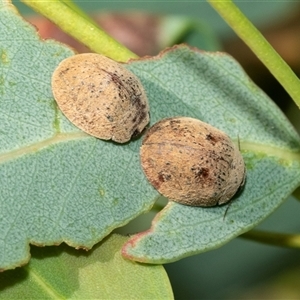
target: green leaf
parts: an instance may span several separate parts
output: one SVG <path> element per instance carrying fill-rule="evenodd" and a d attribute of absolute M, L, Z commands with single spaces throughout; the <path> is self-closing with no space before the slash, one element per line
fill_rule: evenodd
<path fill-rule="evenodd" d="M 185 206 L 170 202 L 155 218 L 150 230 L 136 235 L 129 240 L 122 250 L 125 257 L 143 262 L 154 263 L 167 263 L 194 254 L 210 250 L 220 246 L 237 236 L 252 228 L 273 212 L 300 183 L 300 138 L 282 113 L 275 105 L 247 76 L 235 60 L 225 54 L 202 52 L 183 45 L 169 50 L 155 58 L 133 62 L 129 68 L 139 76 L 148 93 L 151 109 L 151 122 L 153 123 L 165 117 L 182 115 L 198 118 L 224 131 L 239 144 L 247 169 L 247 177 L 244 190 L 232 203 L 225 218 L 226 206 L 207 208 Z"/>
<path fill-rule="evenodd" d="M 11 270 L 0 274 L 0 287 L 2 299 L 173 299 L 172 292 L 167 275 L 162 266 L 152 266 L 136 263 L 123 259 L 120 253 L 121 245 L 128 239 L 117 235 L 110 236 L 88 253 L 84 251 L 78 251 L 71 249 L 65 245 L 58 247 L 47 247 L 43 249 L 34 248 L 32 252 L 33 256 L 29 264 L 25 267 L 21 269 Z"/>
<path fill-rule="evenodd" d="M 122 226 L 138 215 L 150 209 L 154 202 L 157 194 L 144 177 L 139 164 L 139 141 L 123 146 L 99 140 L 83 133 L 69 122 L 57 108 L 51 92 L 51 77 L 54 70 L 61 60 L 75 53 L 64 46 L 53 41 L 41 41 L 33 27 L 24 21 L 7 1 L 0 1 L 0 8 L 0 147 L 0 269 L 8 269 L 25 264 L 29 259 L 29 243 L 39 245 L 48 245 L 59 244 L 64 241 L 74 247 L 90 248 L 111 232 L 114 228 Z"/>
<path fill-rule="evenodd" d="M 221 48 L 221 46 L 216 36 L 211 28 L 205 22 L 188 17 L 172 15 L 166 15 L 160 19 L 159 28 L 157 35 L 158 43 L 160 49 L 180 43 L 186 43 L 192 46 L 200 48 L 204 50 L 211 51 L 215 51 Z"/>
<path fill-rule="evenodd" d="M 58 109 L 52 96 L 50 83 L 52 72 L 61 60 L 74 52 L 53 41 L 41 41 L 33 28 L 23 21 L 5 1 L 0 3 L 0 72 L 0 187 L 0 269 L 9 269 L 26 263 L 29 258 L 29 244 L 52 245 L 64 242 L 76 248 L 90 248 L 110 233 L 114 228 L 122 226 L 138 215 L 150 209 L 158 194 L 147 181 L 141 170 L 139 159 L 140 138 L 123 146 L 96 139 L 85 134 L 70 124 Z M 193 208 L 171 203 L 157 217 L 152 228 L 146 233 L 142 233 L 129 241 L 123 250 L 125 256 L 139 260 L 156 263 L 170 261 L 217 247 L 254 226 L 272 212 L 300 183 L 300 144 L 299 137 L 279 110 L 248 78 L 238 64 L 227 55 L 197 51 L 186 46 L 178 46 L 153 58 L 147 58 L 132 62 L 127 67 L 139 76 L 145 86 L 150 103 L 152 124 L 164 117 L 183 115 L 199 118 L 224 131 L 240 144 L 247 168 L 247 181 L 244 191 L 232 205 L 223 221 L 225 207 L 205 208 Z"/>

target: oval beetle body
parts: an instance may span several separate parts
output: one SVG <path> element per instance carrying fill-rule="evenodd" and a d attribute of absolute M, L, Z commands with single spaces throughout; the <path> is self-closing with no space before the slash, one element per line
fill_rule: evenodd
<path fill-rule="evenodd" d="M 152 185 L 164 196 L 172 200 L 186 205 L 197 206 L 213 206 L 227 203 L 236 193 L 240 187 L 244 185 L 245 179 L 245 167 L 243 159 L 238 149 L 231 140 L 225 133 L 210 125 L 199 120 L 187 117 L 166 118 L 153 125 L 147 132 L 145 136 L 140 150 L 141 162 L 144 173 Z"/>
<path fill-rule="evenodd" d="M 106 140 L 112 139 L 112 140 L 120 143 L 124 143 L 130 140 L 132 136 L 138 135 L 145 127 L 149 122 L 149 106 L 145 91 L 139 79 L 132 73 L 126 69 L 120 64 L 102 55 L 91 53 L 85 53 L 72 56 L 67 58 L 61 62 L 54 72 L 52 78 L 52 89 L 54 97 L 59 107 L 68 119 L 75 125 L 87 133 L 98 138 Z"/>

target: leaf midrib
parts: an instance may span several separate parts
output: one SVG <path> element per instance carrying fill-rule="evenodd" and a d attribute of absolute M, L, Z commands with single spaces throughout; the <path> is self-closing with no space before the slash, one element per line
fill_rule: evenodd
<path fill-rule="evenodd" d="M 52 145 L 57 144 L 61 142 L 65 142 L 87 138 L 95 138 L 83 132 L 75 132 L 73 133 L 57 133 L 52 137 L 36 143 L 5 153 L 0 155 L 0 164 L 8 161 L 13 160 L 25 155 L 32 154 Z M 272 145 L 261 144 L 257 143 L 243 141 L 239 143 L 239 147 L 242 153 L 251 152 L 255 154 L 261 154 L 283 160 L 287 162 L 298 161 L 296 162 L 300 163 L 300 149 L 297 151 L 293 151 L 289 149 L 281 147 L 277 147 Z"/>
<path fill-rule="evenodd" d="M 31 268 L 27 267 L 28 270 L 29 268 L 29 272 L 30 276 L 35 283 L 48 295 L 54 299 L 67 299 L 64 297 L 56 291 L 54 290 L 53 286 L 49 285 L 49 283 L 43 278 L 34 270 Z"/>
<path fill-rule="evenodd" d="M 25 155 L 32 154 L 41 150 L 49 146 L 60 143 L 61 142 L 65 142 L 74 140 L 78 140 L 86 138 L 94 138 L 90 136 L 83 132 L 76 132 L 74 133 L 58 133 L 53 136 L 52 137 L 27 146 L 4 153 L 0 155 L 0 164 L 20 157 Z"/>
<path fill-rule="evenodd" d="M 257 143 L 243 141 L 242 143 L 241 141 L 239 147 L 242 153 L 246 152 L 244 153 L 251 152 L 255 154 L 261 154 L 265 155 L 269 157 L 274 157 L 278 159 L 280 159 L 287 162 L 296 162 L 300 163 L 300 149 L 297 150 L 299 151 L 293 151 L 290 149 L 281 147 L 277 147 L 273 145 L 269 145 Z"/>

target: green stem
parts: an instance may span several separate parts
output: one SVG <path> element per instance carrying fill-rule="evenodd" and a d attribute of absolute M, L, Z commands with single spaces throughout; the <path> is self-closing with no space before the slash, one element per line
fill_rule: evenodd
<path fill-rule="evenodd" d="M 256 230 L 252 230 L 250 231 L 245 233 L 240 236 L 240 237 L 259 242 L 266 244 L 274 245 L 277 246 L 293 248 L 300 248 L 300 235 L 296 234 L 287 234 L 268 232 Z"/>
<path fill-rule="evenodd" d="M 84 18 L 91 23 L 92 23 L 97 26 L 99 25 L 87 14 L 78 7 L 73 1 L 74 0 L 59 0 L 66 5 L 75 12 L 79 15 Z"/>
<path fill-rule="evenodd" d="M 249 47 L 264 64 L 285 89 L 300 109 L 300 80 L 286 63 L 268 42 L 256 28 L 237 7 L 231 0 L 219 1 L 211 0 L 207 0 L 210 4 L 215 9 L 237 34 Z"/>
<path fill-rule="evenodd" d="M 21 1 L 43 15 L 57 25 L 64 31 L 88 47 L 93 51 L 107 56 L 115 60 L 125 62 L 131 58 L 135 58 L 138 56 L 116 41 L 97 26 L 95 22 L 93 21 L 70 0 L 62 0 L 64 1 L 56 0 L 47 1 L 33 0 L 23 0 Z"/>

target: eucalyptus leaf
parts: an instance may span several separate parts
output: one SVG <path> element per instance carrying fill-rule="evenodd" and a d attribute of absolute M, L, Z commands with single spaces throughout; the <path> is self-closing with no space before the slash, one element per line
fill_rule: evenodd
<path fill-rule="evenodd" d="M 166 272 L 162 266 L 152 266 L 139 264 L 126 260 L 121 256 L 120 251 L 121 246 L 128 238 L 122 237 L 118 235 L 111 235 L 96 246 L 93 250 L 88 252 L 75 250 L 63 245 L 56 247 L 48 247 L 41 249 L 33 248 L 32 253 L 33 256 L 29 264 L 23 268 L 0 273 L 0 281 L 1 299 L 173 299 L 172 292 Z"/>
<path fill-rule="evenodd" d="M 153 123 L 163 118 L 181 115 L 195 117 L 224 131 L 239 145 L 247 168 L 247 176 L 244 190 L 232 202 L 225 217 L 226 206 L 207 208 L 186 206 L 171 202 L 156 216 L 150 230 L 133 236 L 123 248 L 124 256 L 138 261 L 152 263 L 164 263 L 174 261 L 187 256 L 216 248 L 257 225 L 277 208 L 300 183 L 300 141 L 299 136 L 279 109 L 247 76 L 237 62 L 229 56 L 222 53 L 214 53 L 202 52 L 183 45 L 169 50 L 154 58 L 133 62 L 129 67 L 141 80 L 149 94 L 151 111 L 151 122 Z"/>
<path fill-rule="evenodd" d="M 0 1 L 0 8 L 0 181 L 0 270 L 10 269 L 25 264 L 29 259 L 29 243 L 37 245 L 55 245 L 65 242 L 74 247 L 88 249 L 108 235 L 113 229 L 127 223 L 141 213 L 149 210 L 153 204 L 158 193 L 150 186 L 144 177 L 139 164 L 139 141 L 123 145 L 102 141 L 85 134 L 68 121 L 58 109 L 51 92 L 51 76 L 60 61 L 74 53 L 63 45 L 50 40 L 42 41 L 37 34 L 35 28 L 24 21 L 7 1 Z"/>
<path fill-rule="evenodd" d="M 33 28 L 21 19 L 7 1 L 0 1 L 0 54 L 0 187 L 0 269 L 8 269 L 25 264 L 29 259 L 29 244 L 44 245 L 54 245 L 64 242 L 74 247 L 88 249 L 108 235 L 112 230 L 125 224 L 140 214 L 149 210 L 159 195 L 147 181 L 140 167 L 139 156 L 140 138 L 123 145 L 96 139 L 85 134 L 70 123 L 58 109 L 52 95 L 50 82 L 52 73 L 61 60 L 75 53 L 57 42 L 40 40 Z M 168 50 L 153 58 L 146 58 L 131 62 L 126 67 L 140 78 L 147 92 L 151 109 L 151 124 L 165 117 L 186 116 L 198 118 L 224 131 L 239 144 L 247 166 L 247 179 L 244 191 L 232 204 L 224 220 L 225 207 L 203 208 L 193 208 L 171 203 L 157 216 L 151 229 L 132 238 L 123 249 L 124 255 L 137 260 L 157 263 L 170 261 L 217 247 L 254 226 L 266 217 L 300 184 L 300 144 L 299 137 L 284 116 L 265 94 L 252 83 L 238 64 L 226 54 L 203 52 L 184 46 L 179 46 Z"/>

